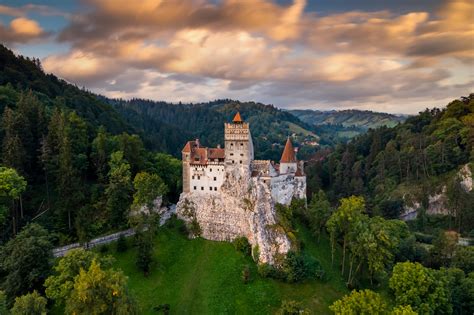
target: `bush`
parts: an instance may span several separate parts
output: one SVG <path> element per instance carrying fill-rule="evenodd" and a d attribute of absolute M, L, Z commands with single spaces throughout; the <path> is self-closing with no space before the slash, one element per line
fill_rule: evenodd
<path fill-rule="evenodd" d="M 280 308 L 277 312 L 278 315 L 304 315 L 309 314 L 309 311 L 301 307 L 300 303 L 293 301 L 284 300 Z"/>
<path fill-rule="evenodd" d="M 109 250 L 109 246 L 106 244 L 102 245 L 99 248 L 99 252 L 103 254 L 107 253 Z"/>
<path fill-rule="evenodd" d="M 243 268 L 242 273 L 242 280 L 244 284 L 247 284 L 250 280 L 250 269 L 248 265 L 247 265 Z"/>
<path fill-rule="evenodd" d="M 316 259 L 310 256 L 294 253 L 296 252 L 289 252 L 287 255 L 283 264 L 282 270 L 284 273 L 288 282 L 300 282 L 307 279 L 313 279 L 326 280 L 326 274 L 321 265 Z"/>
<path fill-rule="evenodd" d="M 195 219 L 193 219 L 190 224 L 189 229 L 189 230 L 193 236 L 197 237 L 201 235 L 202 231 L 200 226 L 197 220 Z"/>
<path fill-rule="evenodd" d="M 116 246 L 116 251 L 120 253 L 121 252 L 125 252 L 128 248 L 128 246 L 126 238 L 125 239 L 124 235 L 120 235 L 117 241 Z"/>
<path fill-rule="evenodd" d="M 425 234 L 417 232 L 414 233 L 416 240 L 417 241 L 422 243 L 431 244 L 432 244 L 433 240 L 434 240 L 434 236 L 433 235 Z"/>
<path fill-rule="evenodd" d="M 250 256 L 251 254 L 251 246 L 249 243 L 247 238 L 245 237 L 238 237 L 240 238 L 236 238 L 233 242 L 233 244 L 236 250 L 243 253 L 246 256 Z"/>

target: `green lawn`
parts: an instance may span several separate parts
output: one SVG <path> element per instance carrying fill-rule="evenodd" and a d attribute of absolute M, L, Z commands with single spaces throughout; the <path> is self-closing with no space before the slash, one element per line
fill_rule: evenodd
<path fill-rule="evenodd" d="M 209 241 L 202 239 L 189 240 L 178 232 L 177 227 L 162 228 L 156 238 L 154 255 L 155 263 L 149 276 L 145 277 L 135 267 L 135 249 L 131 248 L 125 253 L 113 254 L 117 260 L 114 267 L 120 268 L 129 278 L 129 287 L 141 308 L 142 314 L 156 314 L 152 307 L 165 303 L 171 305 L 171 314 L 272 314 L 280 306 L 282 299 L 298 300 L 315 314 L 329 314 L 328 306 L 334 301 L 347 292 L 337 271 L 331 269 L 330 252 L 327 239 L 322 239 L 320 246 L 310 240 L 309 232 L 300 227 L 297 235 L 305 243 L 305 250 L 318 259 L 329 274 L 329 280 L 325 283 L 314 281 L 298 284 L 289 284 L 270 279 L 265 279 L 258 276 L 255 265 L 252 260 L 237 252 L 230 243 Z M 251 282 L 243 285 L 240 274 L 245 265 L 249 265 L 251 270 Z M 111 245 L 112 253 L 115 247 Z"/>

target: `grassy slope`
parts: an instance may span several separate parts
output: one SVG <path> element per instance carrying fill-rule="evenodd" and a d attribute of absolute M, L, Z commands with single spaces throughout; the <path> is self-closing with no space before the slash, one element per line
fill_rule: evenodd
<path fill-rule="evenodd" d="M 337 271 L 331 269 L 329 245 L 327 239 L 322 239 L 321 245 L 316 245 L 310 238 L 309 231 L 300 227 L 299 236 L 305 243 L 305 249 L 320 261 L 331 277 L 328 282 L 311 281 L 301 284 L 289 284 L 270 279 L 264 279 L 258 276 L 255 264 L 236 251 L 231 244 L 223 242 L 214 242 L 201 239 L 189 240 L 178 232 L 177 228 L 163 228 L 156 238 L 154 255 L 156 263 L 147 279 L 138 271 L 135 265 L 136 249 L 129 249 L 126 253 L 114 254 L 117 259 L 115 266 L 123 270 L 129 278 L 129 287 L 141 307 L 143 314 L 154 314 L 152 307 L 166 303 L 171 305 L 171 314 L 226 314 L 230 313 L 245 314 L 266 314 L 273 313 L 285 299 L 300 301 L 315 314 L 329 314 L 328 306 L 334 301 L 347 292 Z M 247 263 L 251 269 L 251 283 L 244 285 L 241 280 L 241 271 Z"/>

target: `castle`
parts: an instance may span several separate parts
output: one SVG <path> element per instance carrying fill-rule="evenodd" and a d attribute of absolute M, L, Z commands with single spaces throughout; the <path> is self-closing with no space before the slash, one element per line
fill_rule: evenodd
<path fill-rule="evenodd" d="M 186 221 L 199 224 L 201 236 L 208 239 L 229 241 L 242 236 L 247 237 L 254 250 L 254 259 L 264 263 L 273 263 L 276 254 L 285 254 L 293 246 L 287 234 L 279 228 L 275 207 L 277 203 L 288 205 L 293 198 L 306 198 L 306 179 L 303 168 L 303 163 L 297 161 L 294 147 L 288 137 L 279 164 L 266 160 L 255 160 L 253 144 L 249 124 L 243 121 L 238 112 L 231 123 L 225 123 L 225 147 L 209 148 L 203 147 L 198 140 L 188 141 L 182 151 L 183 175 L 183 191 L 177 206 L 177 214 Z"/>

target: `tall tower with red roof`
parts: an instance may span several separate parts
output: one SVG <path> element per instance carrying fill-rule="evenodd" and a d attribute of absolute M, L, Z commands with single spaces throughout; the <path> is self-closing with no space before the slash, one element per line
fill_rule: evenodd
<path fill-rule="evenodd" d="M 232 123 L 225 123 L 225 163 L 226 167 L 233 167 L 240 166 L 250 168 L 251 161 L 254 159 L 254 151 L 251 133 L 250 134 L 249 124 L 243 121 L 239 112 L 237 112 L 234 117 Z"/>

